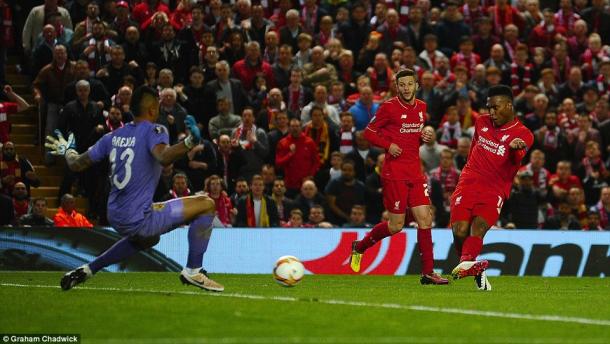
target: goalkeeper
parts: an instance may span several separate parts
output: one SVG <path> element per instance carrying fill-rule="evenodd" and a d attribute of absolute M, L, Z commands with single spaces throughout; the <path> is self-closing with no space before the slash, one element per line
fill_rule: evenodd
<path fill-rule="evenodd" d="M 202 269 L 203 256 L 209 243 L 212 227 L 220 222 L 215 219 L 215 202 L 204 194 L 174 199 L 163 203 L 152 203 L 153 195 L 161 173 L 162 165 L 167 165 L 182 157 L 200 141 L 200 133 L 193 116 L 187 116 L 185 123 L 189 134 L 183 142 L 170 146 L 167 130 L 164 126 L 155 123 L 159 115 L 159 103 L 155 90 L 144 86 L 135 91 L 132 100 L 132 108 L 137 114 L 134 120 L 123 127 L 105 135 L 83 154 L 78 154 L 75 150 L 74 136 L 70 133 L 67 142 L 61 134 L 56 132 L 58 139 L 49 136 L 45 145 L 55 155 L 64 155 L 69 168 L 74 171 L 81 171 L 108 157 L 111 165 L 110 177 L 111 189 L 108 201 L 108 219 L 113 228 L 124 237 L 91 262 L 65 274 L 60 282 L 62 289 L 68 290 L 92 277 L 95 273 L 110 265 L 121 262 L 139 251 L 150 248 L 158 243 L 161 235 L 189 222 L 188 237 L 189 248 L 187 264 L 180 274 L 180 278 L 183 283 L 193 285 L 206 290 L 223 291 L 224 287 L 208 277 L 206 271 Z"/>

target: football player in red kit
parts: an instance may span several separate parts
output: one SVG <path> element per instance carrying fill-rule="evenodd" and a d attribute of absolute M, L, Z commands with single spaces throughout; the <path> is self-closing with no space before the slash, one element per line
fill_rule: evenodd
<path fill-rule="evenodd" d="M 420 280 L 422 284 L 448 284 L 448 280 L 433 272 L 433 250 L 431 234 L 432 217 L 427 180 L 421 171 L 419 153 L 420 139 L 428 143 L 434 135 L 433 131 L 422 131 L 426 118 L 426 104 L 414 97 L 418 87 L 415 71 L 408 69 L 403 69 L 396 74 L 396 84 L 399 95 L 388 100 L 382 104 L 366 128 L 364 134 L 365 138 L 372 144 L 386 149 L 385 160 L 381 175 L 382 179 L 384 205 L 389 213 L 389 221 L 384 221 L 376 225 L 362 240 L 353 242 L 350 266 L 354 272 L 359 272 L 362 255 L 370 247 L 384 238 L 399 232 L 403 229 L 407 207 L 411 208 L 414 217 L 418 224 L 418 242 L 422 264 L 422 275 Z"/>
<path fill-rule="evenodd" d="M 504 201 L 508 198 L 514 178 L 528 149 L 533 144 L 533 134 L 516 118 L 513 108 L 513 97 L 510 87 L 503 85 L 490 87 L 488 94 L 487 106 L 489 114 L 480 116 L 475 123 L 475 131 L 468 160 L 462 172 L 457 186 L 451 198 L 451 223 L 454 239 L 454 244 L 461 262 L 452 270 L 453 279 L 457 279 L 473 275 L 480 290 L 492 290 L 484 270 L 489 266 L 486 260 L 475 260 L 481 251 L 483 238 L 490 227 L 496 223 Z"/>

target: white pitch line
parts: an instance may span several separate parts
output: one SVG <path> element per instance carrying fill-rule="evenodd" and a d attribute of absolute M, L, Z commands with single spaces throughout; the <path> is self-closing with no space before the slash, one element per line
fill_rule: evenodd
<path fill-rule="evenodd" d="M 392 309 L 454 314 L 472 315 L 490 317 L 514 319 L 570 323 L 603 326 L 610 326 L 610 320 L 575 317 L 570 317 L 555 315 L 540 315 L 476 310 L 415 305 L 405 305 L 393 303 L 376 303 L 328 299 L 303 298 L 280 296 L 269 296 L 235 293 L 222 293 L 186 291 L 133 289 L 125 289 L 106 287 L 76 287 L 78 289 L 100 291 L 164 294 L 172 293 L 174 294 L 204 296 L 236 298 L 256 300 L 269 300 L 274 301 L 297 302 L 301 301 L 308 302 L 316 302 L 322 304 L 338 305 Z M 10 283 L 0 283 L 0 286 L 8 287 L 29 288 L 44 288 L 59 289 L 59 286 L 18 284 Z"/>
<path fill-rule="evenodd" d="M 574 338 L 557 337 L 551 338 L 498 337 L 483 337 L 479 339 L 447 337 L 206 337 L 198 337 L 196 338 L 123 338 L 101 339 L 87 339 L 88 343 L 119 344 L 238 344 L 242 343 L 255 344 L 335 344 L 339 343 L 352 344 L 402 344 L 406 343 L 429 344 L 470 344 L 474 343 L 497 344 L 504 344 L 508 343 L 515 344 L 570 344 L 574 343 Z M 595 338 L 578 338 L 578 343 L 585 344 L 606 344 L 605 339 Z"/>

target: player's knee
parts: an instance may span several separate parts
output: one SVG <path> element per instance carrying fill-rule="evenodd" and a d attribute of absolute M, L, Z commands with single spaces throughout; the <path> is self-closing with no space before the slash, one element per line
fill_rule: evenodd
<path fill-rule="evenodd" d="M 455 223 L 452 228 L 452 229 L 454 236 L 461 238 L 466 238 L 469 234 L 469 229 L 467 225 L 468 224 L 459 223 Z"/>
<path fill-rule="evenodd" d="M 391 234 L 395 234 L 399 232 L 403 229 L 404 225 L 404 221 L 397 221 L 393 222 L 392 221 L 388 222 L 388 227 L 389 231 Z"/>
<path fill-rule="evenodd" d="M 470 232 L 471 237 L 472 236 L 480 237 L 482 238 L 488 229 L 489 225 L 486 220 L 480 217 L 477 217 L 473 220 Z"/>
<path fill-rule="evenodd" d="M 211 214 L 215 213 L 216 209 L 216 206 L 214 200 L 207 196 L 201 195 L 199 195 L 197 201 L 200 206 L 201 206 L 201 210 L 202 214 Z"/>
<path fill-rule="evenodd" d="M 159 243 L 160 239 L 160 235 L 156 235 L 154 236 L 134 236 L 130 238 L 130 242 L 139 249 L 141 250 L 145 250 L 154 246 Z"/>

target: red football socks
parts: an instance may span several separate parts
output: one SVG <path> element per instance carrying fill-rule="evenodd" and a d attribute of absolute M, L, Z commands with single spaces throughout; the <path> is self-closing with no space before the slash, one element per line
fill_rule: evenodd
<path fill-rule="evenodd" d="M 482 248 L 483 243 L 483 239 L 479 237 L 474 236 L 470 236 L 465 239 L 463 246 L 462 253 L 460 258 L 460 262 L 465 261 L 471 261 L 475 260 L 480 253 Z"/>
<path fill-rule="evenodd" d="M 431 232 L 431 228 L 423 228 L 417 230 L 417 241 L 420 253 L 420 257 L 422 266 L 422 274 L 426 275 L 433 272 L 433 248 Z"/>
<path fill-rule="evenodd" d="M 383 221 L 374 226 L 372 230 L 368 233 L 365 236 L 356 246 L 356 252 L 363 253 L 367 249 L 374 245 L 377 242 L 384 238 L 392 235 L 389 230 L 387 221 Z"/>

